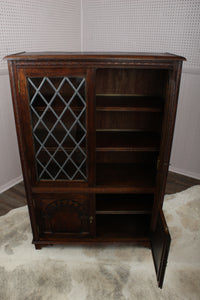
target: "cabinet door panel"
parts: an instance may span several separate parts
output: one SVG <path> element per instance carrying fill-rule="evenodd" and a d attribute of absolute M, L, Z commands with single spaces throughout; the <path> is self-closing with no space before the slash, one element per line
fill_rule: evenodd
<path fill-rule="evenodd" d="M 157 221 L 157 223 L 155 231 L 151 233 L 151 246 L 154 263 L 155 267 L 158 284 L 159 287 L 162 288 L 167 261 L 170 245 L 171 239 L 165 219 L 164 215 L 162 210 L 160 210 Z"/>
<path fill-rule="evenodd" d="M 75 194 L 71 194 L 67 195 L 63 194 L 59 195 L 56 194 L 48 195 L 39 194 L 34 196 L 35 200 L 36 208 L 36 212 L 41 236 L 44 234 L 63 234 L 67 236 L 74 236 L 78 237 L 91 236 L 93 229 L 93 223 L 89 220 L 94 220 L 94 212 L 92 208 L 93 200 L 92 196 Z"/>
<path fill-rule="evenodd" d="M 88 158 L 91 150 L 88 146 L 90 143 L 88 128 L 88 101 L 89 95 L 88 90 L 89 88 L 87 83 L 88 79 L 87 70 L 81 69 L 47 69 L 40 68 L 36 69 L 22 69 L 18 70 L 20 90 L 20 101 L 23 102 L 23 113 L 21 110 L 26 151 L 26 154 L 30 169 L 29 173 L 32 185 L 41 184 L 39 185 L 61 181 L 66 187 L 66 184 L 82 185 L 86 186 L 93 180 L 90 175 Z"/>

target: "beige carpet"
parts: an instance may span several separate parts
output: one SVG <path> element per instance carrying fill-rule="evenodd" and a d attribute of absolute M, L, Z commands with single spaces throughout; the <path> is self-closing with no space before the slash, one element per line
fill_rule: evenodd
<path fill-rule="evenodd" d="M 174 195 L 166 196 L 164 210 L 172 238 L 171 249 L 163 289 L 158 289 L 151 253 L 149 249 L 133 247 L 101 246 L 97 247 L 69 246 L 59 246 L 49 247 L 36 251 L 31 243 L 32 238 L 30 229 L 27 206 L 13 210 L 4 216 L 0 217 L 0 300 L 25 300 L 47 299 L 94 300 L 143 299 L 147 300 L 164 299 L 171 300 L 182 299 L 200 299 L 200 186 L 195 186 L 187 190 Z"/>

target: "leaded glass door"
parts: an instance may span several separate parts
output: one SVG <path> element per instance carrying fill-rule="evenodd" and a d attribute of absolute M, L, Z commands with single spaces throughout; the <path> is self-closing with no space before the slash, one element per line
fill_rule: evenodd
<path fill-rule="evenodd" d="M 88 149 L 87 110 L 87 72 L 83 70 L 65 70 L 61 69 L 60 71 L 48 70 L 42 70 L 28 72 L 26 69 L 23 74 L 26 87 L 25 90 L 28 101 L 27 111 L 29 111 L 31 127 L 31 132 L 33 148 L 32 151 L 34 163 L 33 164 L 34 173 L 33 175 L 35 182 L 50 182 L 57 181 L 73 183 L 77 182 L 81 183 L 88 182 Z M 28 141 L 31 137 L 26 137 Z"/>

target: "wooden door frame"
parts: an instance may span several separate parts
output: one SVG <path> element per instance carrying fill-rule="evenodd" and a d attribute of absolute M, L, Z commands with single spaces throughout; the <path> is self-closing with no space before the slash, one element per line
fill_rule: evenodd
<path fill-rule="evenodd" d="M 50 66 L 46 68 L 43 68 L 40 66 L 33 69 L 29 67 L 24 68 L 23 66 L 19 67 L 19 65 L 17 69 L 18 76 L 19 92 L 19 96 L 20 106 L 18 105 L 21 109 L 19 112 L 21 121 L 21 132 L 24 138 L 24 152 L 25 158 L 27 162 L 27 166 L 29 181 L 32 187 L 46 187 L 54 185 L 62 187 L 82 187 L 93 186 L 94 182 L 94 172 L 92 169 L 94 165 L 92 164 L 91 159 L 92 157 L 94 160 L 94 151 L 95 153 L 93 138 L 92 128 L 94 128 L 93 119 L 91 120 L 93 114 L 93 110 L 88 103 L 93 103 L 94 102 L 91 83 L 92 83 L 91 78 L 94 74 L 89 70 L 82 68 L 76 68 L 64 67 L 54 68 Z M 39 77 L 50 76 L 55 77 L 55 75 L 64 76 L 78 76 L 85 77 L 86 81 L 86 113 L 87 119 L 86 118 L 87 137 L 87 155 L 88 175 L 88 179 L 86 182 L 80 181 L 66 181 L 68 180 L 58 181 L 54 182 L 50 180 L 48 181 L 37 181 L 36 167 L 34 151 L 34 145 L 32 133 L 31 120 L 31 116 L 29 107 L 28 98 L 27 77 Z"/>

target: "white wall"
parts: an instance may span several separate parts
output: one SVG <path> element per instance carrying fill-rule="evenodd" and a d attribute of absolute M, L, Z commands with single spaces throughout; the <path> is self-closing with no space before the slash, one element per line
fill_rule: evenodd
<path fill-rule="evenodd" d="M 180 90 L 178 107 L 175 128 L 172 150 L 171 157 L 171 163 L 170 170 L 181 174 L 200 179 L 200 74 L 193 74 L 185 72 L 182 75 Z"/>
<path fill-rule="evenodd" d="M 11 96 L 9 80 L 8 75 L 1 75 L 0 78 L 0 192 L 5 190 L 14 184 L 15 184 L 22 180 L 18 149 L 14 120 L 13 110 L 11 100 Z"/>
<path fill-rule="evenodd" d="M 81 6 L 80 0 L 72 0 L 68 1 L 62 0 L 57 1 L 51 0 L 42 1 L 40 0 L 22 0 L 18 1 L 14 0 L 1 0 L 0 3 L 0 193 L 22 180 L 20 164 L 12 106 L 8 73 L 6 62 L 2 60 L 5 55 L 22 51 L 43 51 L 47 50 L 68 51 L 80 51 L 81 47 Z"/>
<path fill-rule="evenodd" d="M 85 51 L 142 51 L 169 52 L 181 55 L 187 57 L 187 62 L 184 62 L 183 73 L 181 84 L 179 102 L 171 159 L 171 165 L 170 169 L 179 173 L 200 179 L 200 95 L 200 0 L 190 0 L 186 1 L 178 0 L 140 0 L 135 1 L 127 0 L 82 0 L 83 12 L 83 26 L 82 49 Z"/>
<path fill-rule="evenodd" d="M 57 0 L 59 1 L 51 0 L 44 0 L 46 1 L 36 0 L 33 1 L 29 0 L 0 0 L 0 69 L 6 69 L 6 61 L 2 61 L 5 55 L 23 51 L 75 51 L 80 50 L 81 44 L 81 25 L 80 11 L 81 5 L 80 0 Z"/>
<path fill-rule="evenodd" d="M 200 54 L 199 50 L 200 44 L 200 0 L 134 0 L 82 0 L 83 10 L 83 32 L 82 47 L 84 51 L 112 51 L 167 52 L 175 53 L 187 57 L 186 67 L 195 68 L 200 68 Z"/>

